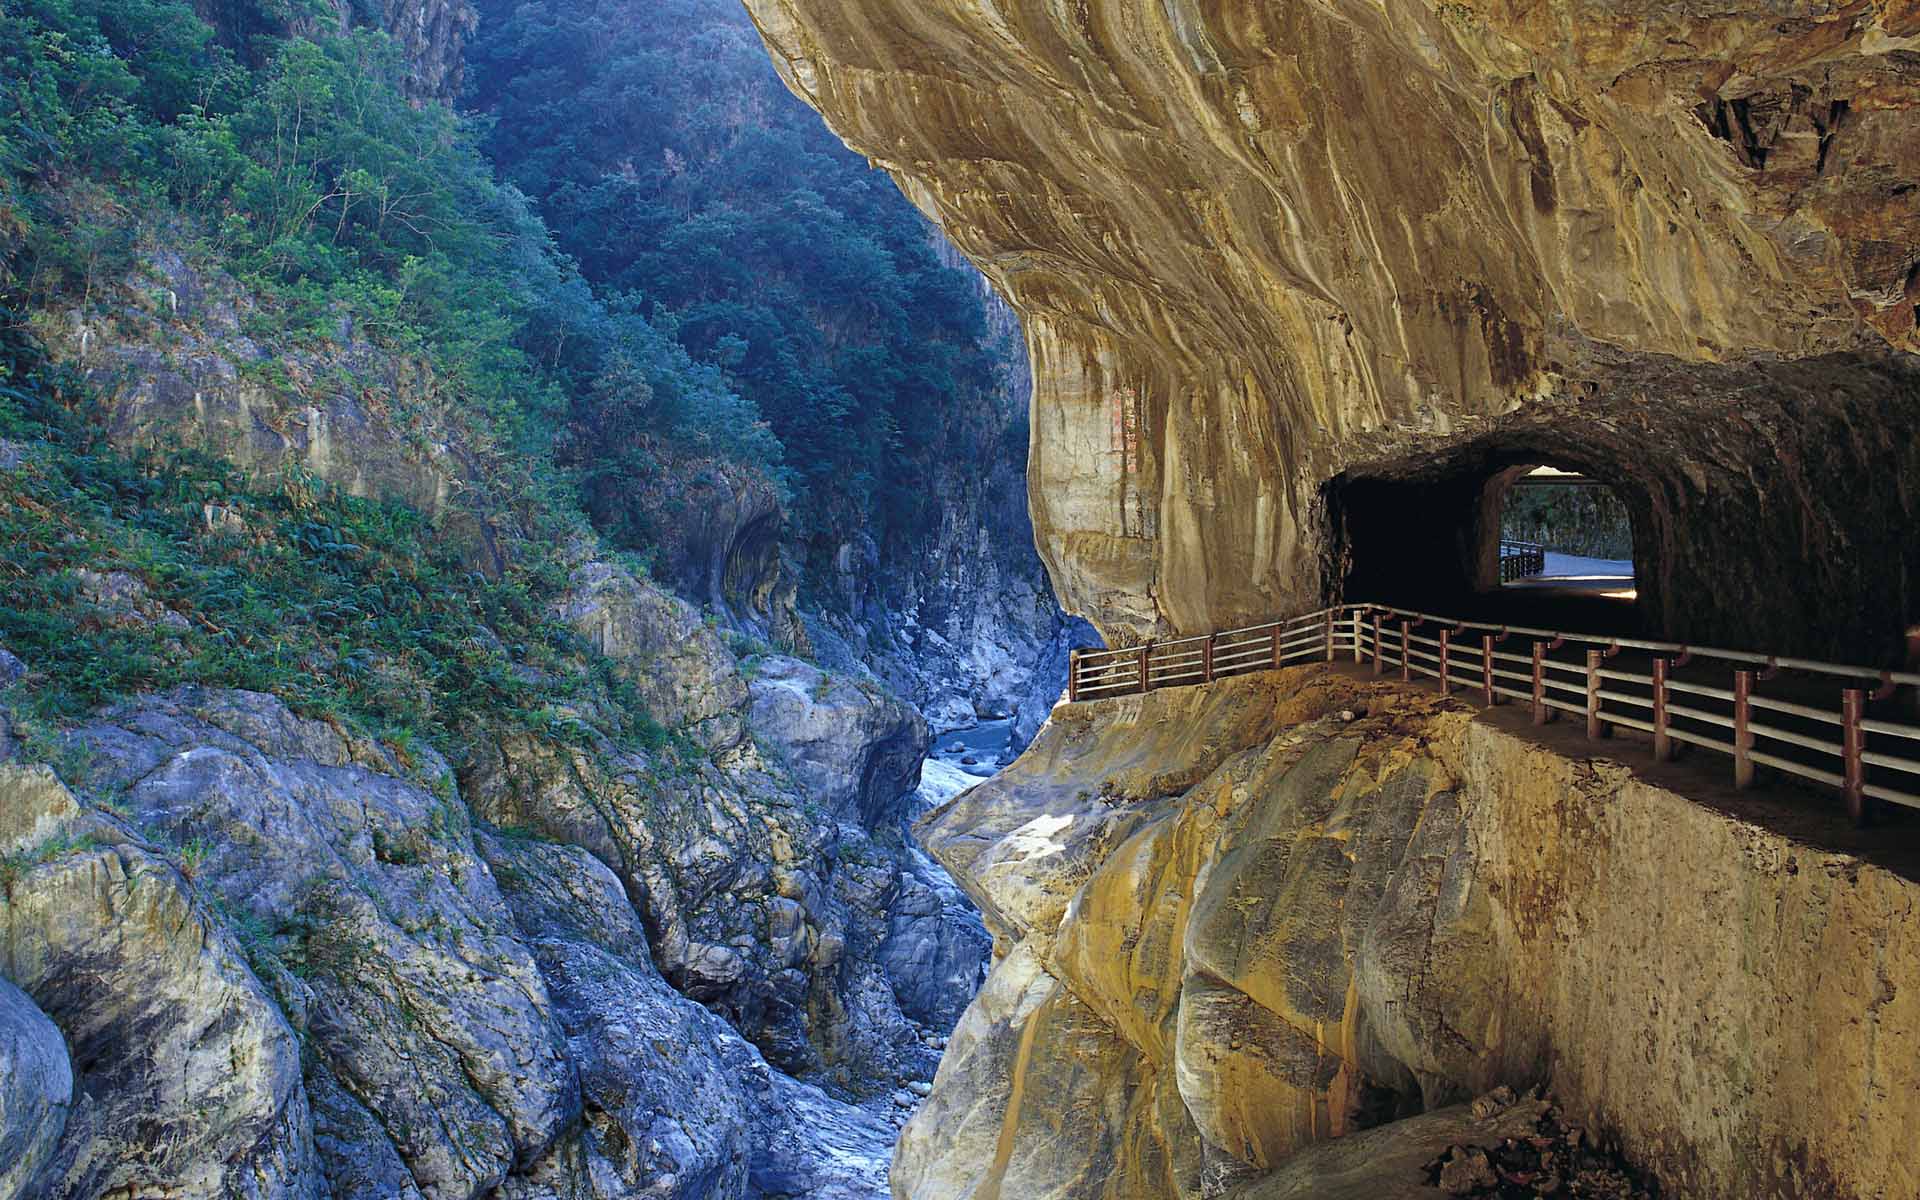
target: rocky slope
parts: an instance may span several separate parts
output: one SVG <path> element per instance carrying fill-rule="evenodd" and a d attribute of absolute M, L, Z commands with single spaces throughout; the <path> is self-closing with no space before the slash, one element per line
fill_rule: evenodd
<path fill-rule="evenodd" d="M 786 79 L 857 149 L 883 165 L 1008 296 L 1026 324 L 1036 387 L 1031 485 L 1037 537 L 1063 604 L 1118 637 L 1197 632 L 1309 607 L 1347 583 L 1370 598 L 1472 590 L 1490 532 L 1477 502 L 1500 468 L 1544 461 L 1584 470 L 1617 488 L 1631 511 L 1647 623 L 1680 638 L 1858 655 L 1891 652 L 1910 613 L 1919 552 L 1908 479 L 1913 478 L 1920 284 L 1920 14 L 1903 2 L 1786 10 L 1760 5 L 1234 2 L 976 6 L 887 0 L 749 0 Z"/>
<path fill-rule="evenodd" d="M 521 683 L 556 699 L 540 712 L 453 711 L 457 764 L 406 729 L 377 737 L 320 704 L 220 686 L 154 690 L 58 725 L 23 715 L 54 678 L 0 648 L 0 981 L 0 1196 L 79 1198 L 112 1195 L 360 1197 L 859 1197 L 883 1194 L 889 1145 L 983 968 L 989 942 L 969 902 L 905 836 L 904 822 L 932 802 L 917 790 L 930 730 L 916 710 L 879 688 L 774 654 L 739 655 L 721 623 L 606 556 L 580 524 L 564 523 L 547 619 L 568 630 L 563 660 L 541 660 L 482 625 L 451 647 L 439 627 L 413 631 L 450 655 L 507 654 Z M 82 312 L 37 314 L 38 327 L 100 388 L 96 427 L 164 477 L 167 453 L 186 445 L 234 462 L 264 486 L 324 489 L 415 505 L 480 572 L 502 571 L 526 544 L 524 470 L 398 360 L 353 337 L 293 351 L 248 336 L 249 297 L 216 267 L 162 255 Z M 53 590 L 89 628 L 122 628 L 166 660 L 191 648 L 178 631 L 218 627 L 130 535 Z M 236 549 L 274 535 L 255 497 L 235 491 L 191 506 L 182 544 L 220 546 L 229 572 L 251 561 Z M 51 446 L 0 441 L 0 483 L 11 505 L 62 496 Z M 626 702 L 656 721 L 657 745 L 613 740 L 607 705 Z M 23 543 L 8 571 L 55 570 Z M 596 663 L 627 691 L 588 687 Z M 317 671 L 336 665 L 323 648 L 304 648 Z"/>
<path fill-rule="evenodd" d="M 1313 671 L 1294 671 L 1061 711 L 1017 765 L 927 817 L 922 834 L 986 914 L 1000 957 L 956 1032 L 928 1102 L 903 1134 L 893 1176 L 896 1197 L 1147 1198 L 1321 1194 L 1307 1183 L 1323 1169 L 1354 1195 L 1433 1194 L 1389 1145 L 1418 1135 L 1392 1123 L 1347 1150 L 1295 1158 L 1308 1145 L 1476 1096 L 1499 1084 L 1551 1083 L 1572 1114 L 1655 1170 L 1668 1194 L 1705 1197 L 1877 1197 L 1915 1194 L 1920 1181 L 1904 1135 L 1920 1085 L 1920 946 L 1908 917 L 1920 894 L 1910 877 L 1876 864 L 1872 841 L 1814 842 L 1776 833 L 1791 802 L 1734 814 L 1661 790 L 1615 762 L 1554 752 L 1422 689 Z"/>
<path fill-rule="evenodd" d="M 1025 745 L 1065 689 L 1067 651 L 1099 642 L 1086 623 L 1062 614 L 1036 552 L 1026 494 L 1027 414 L 1033 388 L 1016 315 L 984 278 L 976 277 L 989 319 L 988 339 L 998 362 L 995 386 L 977 394 L 968 392 L 943 412 L 943 445 L 980 447 L 976 454 L 952 456 L 934 464 L 925 485 L 940 501 L 940 527 L 920 546 L 881 546 L 866 537 L 840 547 L 832 575 L 811 596 L 803 620 L 808 648 L 832 669 L 867 674 L 926 713 L 938 731 L 965 728 L 984 718 L 1014 717 L 1017 749 Z M 942 237 L 936 244 L 948 266 L 967 266 Z"/>
<path fill-rule="evenodd" d="M 0 765 L 0 973 L 19 987 L 0 996 L 0 1043 L 10 1067 L 0 1121 L 9 1196 L 94 1197 L 120 1189 L 185 1196 L 863 1196 L 880 1189 L 900 1085 L 932 1073 L 936 1035 L 957 1007 L 928 983 L 977 980 L 986 944 L 962 897 L 936 894 L 899 832 L 927 739 L 923 721 L 897 701 L 848 688 L 792 696 L 802 664 L 776 663 L 750 688 L 687 606 L 588 565 L 565 612 L 635 672 L 671 681 L 683 727 L 712 753 L 689 771 L 603 747 L 504 738 L 458 773 L 430 750 L 358 738 L 258 693 L 192 689 L 130 701 L 65 736 L 74 792 L 47 766 Z M 687 661 L 689 643 L 709 658 L 707 675 Z"/>

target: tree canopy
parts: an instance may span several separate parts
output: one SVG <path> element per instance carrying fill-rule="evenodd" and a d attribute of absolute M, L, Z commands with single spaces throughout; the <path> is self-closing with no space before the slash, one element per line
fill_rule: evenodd
<path fill-rule="evenodd" d="M 992 386 L 982 301 L 973 279 L 939 261 L 929 225 L 886 178 L 839 144 L 812 111 L 785 92 L 742 8 L 729 0 L 518 0 L 484 5 L 480 33 L 469 51 L 470 103 L 490 120 L 482 144 L 508 182 L 529 196 L 594 292 L 669 327 L 694 360 L 717 367 L 778 437 L 801 536 L 822 556 L 855 529 L 870 529 L 881 544 L 921 536 L 937 517 L 924 488 L 929 455 L 969 449 L 942 445 L 941 409 L 963 390 Z"/>
<path fill-rule="evenodd" d="M 792 530 L 817 564 L 859 530 L 883 545 L 909 545 L 938 522 L 924 482 L 929 463 L 969 455 L 940 415 L 959 395 L 992 386 L 982 301 L 973 278 L 940 262 L 931 228 L 888 180 L 845 149 L 780 84 L 743 12 L 730 0 L 532 0 L 486 6 L 469 55 L 467 113 L 409 94 L 410 65 L 380 28 L 346 27 L 311 0 L 235 0 L 197 7 L 182 0 L 8 0 L 0 9 L 0 285 L 26 308 L 92 294 L 96 281 L 128 278 L 140 238 L 181 241 L 246 283 L 260 301 L 259 333 L 279 341 L 364 339 L 425 360 L 473 418 L 531 459 L 555 458 L 599 527 L 619 544 L 644 551 L 677 490 L 715 464 L 762 478 L 790 504 Z"/>

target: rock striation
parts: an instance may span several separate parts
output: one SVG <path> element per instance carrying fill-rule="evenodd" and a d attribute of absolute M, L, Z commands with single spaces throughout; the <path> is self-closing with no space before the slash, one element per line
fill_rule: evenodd
<path fill-rule="evenodd" d="M 42 1168 L 53 1158 L 72 1101 L 73 1075 L 67 1048 L 57 1027 L 16 986 L 0 979 L 0 1081 L 0 1163 L 0 1195 L 30 1195 L 41 1186 Z"/>
<path fill-rule="evenodd" d="M 1410 547 L 1432 560 L 1443 588 L 1471 589 L 1487 531 L 1476 510 L 1486 482 L 1502 468 L 1541 461 L 1586 471 L 1618 490 L 1632 512 L 1646 623 L 1674 637 L 1831 653 L 1892 653 L 1909 614 L 1917 553 L 1911 502 L 1893 480 L 1913 477 L 1920 291 L 1920 13 L 1897 0 L 1788 11 L 1762 5 L 1525 5 L 1427 0 L 949 5 L 890 0 L 749 0 L 778 67 L 850 144 L 884 167 L 1006 294 L 1025 322 L 1035 386 L 1030 483 L 1036 536 L 1062 602 L 1115 639 L 1206 631 L 1305 609 L 1346 586 L 1390 599 Z M 1816 622 L 1808 596 L 1858 622 Z"/>
<path fill-rule="evenodd" d="M 62 1073 L 71 1089 L 63 1126 L 33 1103 L 8 1107 L 0 1143 L 26 1142 L 25 1166 L 38 1160 L 35 1187 L 14 1193 L 58 1200 L 116 1194 L 233 1195 L 315 1200 L 327 1193 L 314 1143 L 297 1036 L 245 959 L 241 947 L 178 869 L 117 819 L 80 803 L 49 769 L 0 765 L 0 849 L 8 877 L 0 926 L 0 973 L 59 1028 L 67 1061 L 42 1065 L 41 1086 L 52 1087 L 57 1112 Z"/>
<path fill-rule="evenodd" d="M 1780 834 L 1781 813 L 1723 811 L 1657 788 L 1613 761 L 1560 754 L 1420 688 L 1300 670 L 1062 710 L 1015 766 L 930 814 L 919 828 L 929 847 L 977 902 L 997 943 L 996 967 L 955 1031 L 929 1100 L 902 1135 L 892 1178 L 897 1198 L 1153 1198 L 1297 1194 L 1309 1146 L 1374 1129 L 1391 1144 L 1398 1121 L 1507 1086 L 1549 1084 L 1574 1118 L 1657 1174 L 1666 1193 L 1702 1197 L 1863 1197 L 1913 1194 L 1920 1178 L 1903 1145 L 1920 1063 L 1920 943 L 1907 919 L 1920 885 L 1875 861 L 1868 843 L 1825 845 Z M 1376 1176 L 1350 1184 L 1354 1195 L 1398 1194 Z"/>
<path fill-rule="evenodd" d="M 782 659 L 750 684 L 720 635 L 686 604 L 618 568 L 585 561 L 556 609 L 672 722 L 672 754 L 598 744 L 582 714 L 555 713 L 550 733 L 473 730 L 473 751 L 457 766 L 416 741 L 383 741 L 296 713 L 272 695 L 193 687 L 133 698 L 34 748 L 62 766 L 0 765 L 0 1017 L 2 1194 L 80 1200 L 119 1194 L 405 1200 L 767 1197 L 868 1200 L 884 1191 L 889 1144 L 905 1114 L 894 1096 L 925 1085 L 960 1002 L 938 988 L 979 979 L 988 945 L 962 895 L 903 838 L 928 734 L 916 712 L 888 696 Z M 87 584 L 139 611 L 143 599 L 104 574 Z"/>
<path fill-rule="evenodd" d="M 751 682 L 750 716 L 755 729 L 782 747 L 784 766 L 838 819 L 872 829 L 884 820 L 902 797 L 916 789 L 932 737 L 925 721 L 914 709 L 868 685 L 834 676 L 800 660 L 770 655 L 757 662 Z"/>

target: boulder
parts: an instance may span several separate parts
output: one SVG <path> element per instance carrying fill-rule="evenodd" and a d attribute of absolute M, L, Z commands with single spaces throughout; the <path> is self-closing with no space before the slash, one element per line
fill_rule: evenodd
<path fill-rule="evenodd" d="M 672 986 L 724 1016 L 780 1070 L 800 1074 L 824 1071 L 839 1082 L 864 1089 L 900 1075 L 930 1071 L 879 961 L 902 877 L 896 829 L 877 839 L 818 803 L 748 743 L 714 761 L 651 757 L 605 744 L 569 748 L 516 733 L 481 740 L 461 773 L 461 789 L 476 815 L 499 828 L 583 847 L 615 874 L 647 926 L 653 959 Z M 768 757 L 781 750 L 764 737 Z"/>
<path fill-rule="evenodd" d="M 589 1196 L 612 1200 L 637 1193 L 683 1200 L 744 1193 L 773 1075 L 753 1047 L 723 1020 L 674 990 L 651 965 L 645 933 L 616 876 L 582 849 L 527 839 L 482 835 L 479 842 L 554 999 L 555 1014 L 580 1080 L 582 1107 L 578 1131 L 535 1157 L 531 1167 L 502 1191 L 510 1197 Z"/>
<path fill-rule="evenodd" d="M 73 1072 L 62 1033 L 31 999 L 6 980 L 0 978 L 0 1197 L 33 1197 L 43 1188 L 42 1169 L 54 1156 L 73 1098 Z"/>
<path fill-rule="evenodd" d="M 748 701 L 747 686 L 717 631 L 690 604 L 612 564 L 592 560 L 575 569 L 554 614 L 613 662 L 617 672 L 638 690 L 653 717 L 670 730 L 685 730 L 710 751 L 720 752 L 738 745 L 744 735 L 743 711 Z"/>
<path fill-rule="evenodd" d="M 6 890 L 0 901 L 0 968 L 64 1034 L 73 1064 L 72 1103 L 55 1152 L 42 1164 L 38 1195 L 53 1200 L 87 1200 L 114 1192 L 207 1198 L 243 1195 L 270 1200 L 320 1200 L 327 1188 L 312 1141 L 297 1038 L 230 938 L 180 873 L 115 822 L 86 810 L 42 768 L 0 767 L 0 812 L 11 818 Z"/>
<path fill-rule="evenodd" d="M 882 1194 L 893 1127 L 869 1112 L 771 1069 L 754 1047 L 726 1022 L 670 987 L 649 960 L 645 932 L 614 874 L 581 849 L 526 838 L 481 835 L 480 844 L 535 952 L 581 1075 L 585 1106 L 579 1130 L 501 1188 L 513 1200 L 619 1200 L 636 1195 L 685 1200 L 748 1195 L 770 1200 L 869 1200 Z"/>
<path fill-rule="evenodd" d="M 899 811 L 899 802 L 919 784 L 921 765 L 932 743 L 926 721 L 913 708 L 859 680 L 833 676 L 797 659 L 771 656 L 761 660 L 751 683 L 751 723 L 754 733 L 770 746 L 807 794 L 837 818 L 873 831 Z"/>
<path fill-rule="evenodd" d="M 318 1064 L 379 1121 L 424 1197 L 468 1197 L 498 1184 L 514 1166 L 545 1150 L 579 1115 L 579 1082 L 561 1039 L 542 980 L 471 837 L 448 767 L 429 751 L 414 750 L 414 779 L 359 765 L 394 754 L 351 742 L 320 723 L 299 720 L 275 699 L 257 694 L 189 690 L 118 709 L 77 736 L 94 751 L 101 783 L 123 788 L 127 807 L 253 937 L 252 957 L 303 1034 Z"/>
<path fill-rule="evenodd" d="M 943 1031 L 951 1029 L 985 978 L 992 944 L 977 911 L 947 874 L 916 846 L 908 845 L 899 861 L 898 890 L 886 908 L 887 934 L 879 949 L 879 961 L 905 1014 L 926 1027 Z"/>

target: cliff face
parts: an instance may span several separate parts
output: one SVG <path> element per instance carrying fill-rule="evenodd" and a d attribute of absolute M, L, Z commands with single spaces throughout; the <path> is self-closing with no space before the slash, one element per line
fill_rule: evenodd
<path fill-rule="evenodd" d="M 811 646 L 826 662 L 869 669 L 891 689 L 914 702 L 941 731 L 971 726 L 981 717 L 1014 717 L 1017 747 L 1025 745 L 1065 688 L 1067 648 L 1095 643 L 1085 624 L 1063 616 L 1035 551 L 1026 484 L 1027 420 L 1033 385 L 1015 313 L 977 274 L 988 321 L 987 339 L 996 369 L 992 387 L 962 390 L 939 414 L 943 427 L 940 445 L 973 449 L 940 457 L 928 467 L 925 489 L 938 500 L 939 525 L 915 544 L 877 545 L 865 538 L 843 546 L 808 624 Z M 948 266 L 967 267 L 942 238 L 935 245 Z"/>
<path fill-rule="evenodd" d="M 1681 637 L 1774 640 L 1829 652 L 1883 649 L 1907 617 L 1915 552 L 1908 491 L 1889 482 L 1919 469 L 1911 444 L 1920 248 L 1920 16 L 1910 4 L 1870 2 L 1838 9 L 1390 3 L 931 5 L 894 0 L 749 0 L 785 77 L 853 146 L 884 166 L 1006 293 L 1025 321 L 1036 379 L 1030 485 L 1038 541 L 1065 606 L 1124 636 L 1221 627 L 1313 604 L 1370 560 L 1437 540 L 1451 587 L 1471 576 L 1477 483 L 1502 466 L 1552 460 L 1614 484 L 1632 509 L 1648 623 Z M 1812 591 L 1863 618 L 1852 631 L 1813 628 L 1800 597 Z M 1409 480 L 1446 503 L 1398 505 L 1392 488 Z"/>
<path fill-rule="evenodd" d="M 1813 846 L 1752 824 L 1764 805 L 1737 816 L 1670 793 L 1612 762 L 1558 754 L 1419 688 L 1299 671 L 1060 711 L 1017 765 L 926 818 L 921 834 L 985 912 L 1002 956 L 949 1046 L 929 1102 L 904 1132 L 893 1182 L 896 1197 L 1146 1198 L 1287 1195 L 1319 1169 L 1288 1161 L 1309 1145 L 1512 1085 L 1547 1083 L 1578 1118 L 1629 1148 L 1673 1194 L 1706 1197 L 1863 1197 L 1913 1194 L 1920 1180 L 1904 1139 L 1920 1077 L 1920 943 L 1906 918 L 1920 888 L 1872 861 L 1868 843 Z M 1368 1155 L 1354 1149 L 1341 1169 L 1361 1172 L 1351 1195 L 1399 1195 L 1399 1174 L 1365 1175 Z"/>
<path fill-rule="evenodd" d="M 713 618 L 607 556 L 579 521 L 515 506 L 529 470 L 435 389 L 424 366 L 355 337 L 289 347 L 260 334 L 246 289 L 214 267 L 149 248 L 135 278 L 99 287 L 93 306 L 31 317 L 65 359 L 101 390 L 85 419 L 165 485 L 174 557 L 146 555 L 141 532 L 164 504 L 135 486 L 116 507 L 73 491 L 74 451 L 34 436 L 0 439 L 0 511 L 19 521 L 86 514 L 88 535 L 37 526 L 7 540 L 10 590 L 61 580 L 47 604 L 173 665 L 214 622 L 178 572 L 216 555 L 233 590 L 260 588 L 261 551 L 289 544 L 242 479 L 316 498 L 337 492 L 411 504 L 464 559 L 447 589 L 481 612 L 466 586 L 542 536 L 539 578 L 515 577 L 557 638 L 521 638 L 499 608 L 456 636 L 428 609 L 407 615 L 405 639 L 472 661 L 505 655 L 526 708 L 419 694 L 447 706 L 449 761 L 415 723 L 368 730 L 297 677 L 260 677 L 287 696 L 221 686 L 156 686 L 77 713 L 33 707 L 67 669 L 16 641 L 0 662 L 0 1196 L 253 1195 L 296 1198 L 871 1197 L 883 1190 L 888 1146 L 984 965 L 988 940 L 966 898 L 904 838 L 930 733 L 915 709 L 883 691 L 774 654 L 751 654 Z M 171 450 L 199 449 L 244 468 L 212 491 L 183 486 Z M 322 676 L 345 649 L 306 639 L 305 613 L 275 612 L 275 631 Z M 382 552 L 372 525 L 326 535 L 353 561 Z M 397 596 L 369 587 L 356 599 L 356 621 L 393 618 Z M 652 714 L 654 738 L 623 736 L 613 708 Z M 356 659 L 366 678 L 396 678 L 406 670 L 385 652 Z"/>
<path fill-rule="evenodd" d="M 747 0 L 787 83 L 945 228 L 1022 315 L 1035 377 L 1029 482 L 1036 536 L 1062 603 L 1122 641 L 1246 624 L 1344 595 L 1446 610 L 1481 591 L 1508 471 L 1545 462 L 1612 486 L 1632 517 L 1640 622 L 1657 635 L 1831 656 L 1890 657 L 1914 612 L 1920 382 L 1920 9 L 1872 0 L 1848 7 L 1092 0 L 1079 4 Z M 1545 1083 L 1684 1195 L 1905 1196 L 1920 1187 L 1898 1131 L 1908 1118 L 1915 1032 L 1911 874 L 1877 866 L 1866 843 L 1812 844 L 1656 787 L 1586 753 L 1556 754 L 1421 694 L 1324 675 L 1279 675 L 1060 711 L 1019 764 L 927 818 L 920 833 L 985 913 L 999 956 L 895 1158 L 896 1196 L 1093 1198 L 1303 1194 L 1302 1148 L 1509 1084 Z M 1378 1176 L 1350 1194 L 1393 1194 Z"/>

